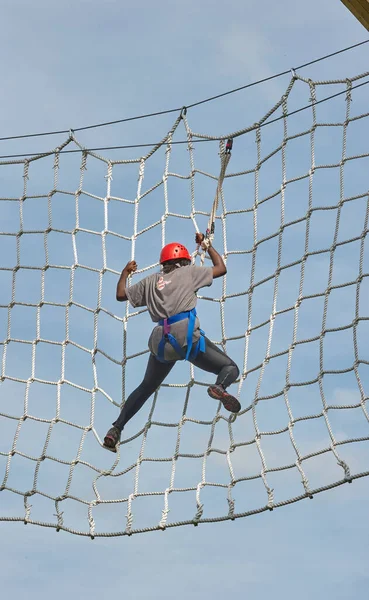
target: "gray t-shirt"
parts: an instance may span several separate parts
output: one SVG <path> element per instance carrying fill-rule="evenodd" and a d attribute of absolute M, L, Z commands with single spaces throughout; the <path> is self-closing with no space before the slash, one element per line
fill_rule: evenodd
<path fill-rule="evenodd" d="M 180 267 L 167 274 L 161 273 L 156 273 L 143 279 L 126 290 L 126 294 L 130 304 L 134 307 L 146 306 L 153 322 L 172 316 L 181 312 L 193 310 L 197 303 L 196 293 L 201 287 L 210 286 L 213 281 L 213 267 L 200 267 L 192 265 L 187 266 Z M 187 346 L 187 338 L 188 318 L 171 325 L 171 333 L 182 347 Z M 157 356 L 158 345 L 163 335 L 163 326 L 157 326 L 153 329 L 148 343 L 150 351 Z M 165 360 L 174 360 L 178 358 L 177 354 L 169 343 L 166 343 L 164 356 Z M 200 336 L 199 327 L 201 326 L 197 317 L 194 330 L 193 342 L 197 341 Z"/>

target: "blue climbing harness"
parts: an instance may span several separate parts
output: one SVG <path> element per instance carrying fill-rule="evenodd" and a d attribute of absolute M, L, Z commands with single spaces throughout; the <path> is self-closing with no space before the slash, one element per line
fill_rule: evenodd
<path fill-rule="evenodd" d="M 193 343 L 193 335 L 197 313 L 195 308 L 191 310 L 179 313 L 170 317 L 160 320 L 158 324 L 163 327 L 163 337 L 159 343 L 158 350 L 157 359 L 161 362 L 165 363 L 174 361 L 168 361 L 164 359 L 164 352 L 166 343 L 170 343 L 173 348 L 182 359 L 187 360 L 196 358 L 199 352 L 205 352 L 205 334 L 200 328 L 200 337 L 194 349 L 192 349 Z M 170 332 L 170 326 L 174 323 L 188 318 L 187 343 L 187 350 L 186 354 L 176 339 Z"/>

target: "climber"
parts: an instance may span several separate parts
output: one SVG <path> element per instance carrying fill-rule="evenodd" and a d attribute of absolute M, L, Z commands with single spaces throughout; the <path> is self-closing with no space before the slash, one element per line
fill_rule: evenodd
<path fill-rule="evenodd" d="M 208 393 L 211 398 L 221 401 L 225 409 L 233 413 L 238 413 L 241 408 L 239 401 L 227 392 L 227 388 L 238 379 L 239 370 L 235 362 L 206 337 L 200 326 L 195 307 L 197 302 L 196 292 L 203 287 L 210 286 L 214 279 L 225 275 L 226 267 L 222 258 L 201 233 L 196 233 L 196 243 L 206 249 L 213 263 L 213 267 L 199 267 L 191 264 L 191 257 L 187 249 L 180 243 L 171 243 L 163 247 L 160 257 L 161 272 L 150 275 L 130 287 L 126 287 L 127 277 L 137 270 L 137 262 L 129 261 L 123 270 L 117 285 L 116 297 L 118 301 L 129 301 L 133 307 L 146 306 L 153 322 L 156 323 L 148 342 L 150 354 L 145 375 L 139 386 L 129 395 L 118 418 L 104 438 L 104 447 L 109 450 L 115 452 L 124 426 L 142 407 L 146 401 L 162 383 L 178 360 L 188 360 L 198 368 L 217 375 L 216 383 L 208 387 Z"/>

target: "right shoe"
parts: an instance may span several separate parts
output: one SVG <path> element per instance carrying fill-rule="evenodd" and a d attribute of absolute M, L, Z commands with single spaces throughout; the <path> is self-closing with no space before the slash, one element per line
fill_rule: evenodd
<path fill-rule="evenodd" d="M 239 401 L 233 396 L 227 393 L 227 392 L 223 386 L 215 384 L 208 387 L 208 392 L 209 396 L 214 399 L 221 401 L 225 409 L 230 412 L 234 413 L 238 413 L 241 409 L 241 405 Z"/>
<path fill-rule="evenodd" d="M 117 444 L 120 442 L 121 432 L 118 428 L 113 426 L 107 433 L 104 439 L 104 442 L 103 447 L 108 450 L 115 453 L 117 452 Z"/>

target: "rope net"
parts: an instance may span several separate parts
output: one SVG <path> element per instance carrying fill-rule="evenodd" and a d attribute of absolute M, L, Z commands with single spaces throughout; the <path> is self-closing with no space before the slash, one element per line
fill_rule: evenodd
<path fill-rule="evenodd" d="M 0 397 L 0 520 L 32 523 L 91 537 L 123 535 L 176 526 L 234 519 L 288 504 L 369 474 L 369 424 L 368 405 L 369 264 L 367 242 L 369 210 L 368 147 L 369 113 L 363 111 L 368 73 L 341 81 L 314 82 L 293 74 L 284 96 L 257 124 L 221 137 L 219 158 L 213 144 L 195 142 L 218 139 L 192 131 L 184 110 L 160 143 L 142 157 L 113 161 L 83 148 L 73 133 L 55 150 L 25 159 L 1 160 L 0 310 L 1 370 Z M 140 383 L 148 356 L 147 341 L 152 325 L 147 311 L 115 302 L 116 281 L 126 261 L 136 259 L 141 277 L 157 270 L 161 245 L 177 239 L 190 246 L 196 231 L 204 231 L 215 219 L 215 245 L 227 262 L 228 274 L 199 296 L 198 311 L 206 334 L 239 364 L 241 376 L 233 392 L 241 400 L 242 412 L 231 416 L 205 393 L 213 377 L 182 361 L 125 429 L 116 456 L 102 449 L 102 439 L 131 390 Z M 235 139 L 231 162 L 225 151 L 227 137 Z M 318 102 L 333 91 L 344 93 L 327 103 Z M 294 117 L 294 101 L 309 107 Z M 186 145 L 174 144 L 185 137 Z"/>

